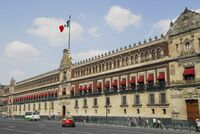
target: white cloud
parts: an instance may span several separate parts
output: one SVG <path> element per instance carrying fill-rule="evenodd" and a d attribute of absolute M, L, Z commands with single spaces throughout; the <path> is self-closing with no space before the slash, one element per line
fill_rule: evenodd
<path fill-rule="evenodd" d="M 105 16 L 104 17 L 105 20 L 107 24 L 113 28 L 115 30 L 119 32 L 121 32 L 129 26 L 135 26 L 139 24 L 142 18 L 142 16 L 140 15 L 136 15 L 130 11 L 128 10 L 115 5 L 116 6 L 112 6 L 109 11 L 107 15 Z"/>
<path fill-rule="evenodd" d="M 89 29 L 89 33 L 94 37 L 100 37 L 100 36 L 97 31 L 98 31 L 98 28 L 97 27 L 93 27 Z"/>
<path fill-rule="evenodd" d="M 16 70 L 11 70 L 8 72 L 9 78 L 13 78 L 12 77 L 17 81 L 18 81 L 22 80 L 26 78 L 26 76 L 24 72 L 18 69 L 14 69 Z"/>
<path fill-rule="evenodd" d="M 16 60 L 27 61 L 32 61 L 36 59 L 39 54 L 39 51 L 30 44 L 21 42 L 19 41 L 14 41 L 12 42 L 7 44 L 6 48 L 4 49 L 4 53 L 6 57 Z"/>
<path fill-rule="evenodd" d="M 165 34 L 169 29 L 171 20 L 169 19 L 165 19 L 167 20 L 159 20 L 158 22 L 154 23 L 152 27 L 154 32 L 156 33 Z"/>
<path fill-rule="evenodd" d="M 98 54 L 101 54 L 107 52 L 106 50 L 91 50 L 87 52 L 84 52 L 74 53 L 73 52 L 72 57 L 73 62 L 77 62 L 83 60 L 94 57 L 94 56 L 98 56 Z"/>
<path fill-rule="evenodd" d="M 65 27 L 64 31 L 61 33 L 59 30 L 59 26 L 65 24 L 65 22 L 63 19 L 55 18 L 50 18 L 40 17 L 35 19 L 34 23 L 36 27 L 37 28 L 32 28 L 28 29 L 28 33 L 41 37 L 48 40 L 52 46 L 56 46 L 65 45 L 66 41 L 67 43 L 68 32 L 68 28 Z M 84 30 L 82 26 L 79 23 L 75 22 L 71 22 L 71 39 L 72 41 L 76 40 L 80 40 L 84 37 L 82 37 L 82 33 Z"/>
<path fill-rule="evenodd" d="M 194 12 L 200 13 L 200 9 L 197 9 L 193 11 L 196 11 Z"/>
<path fill-rule="evenodd" d="M 178 16 L 172 19 L 162 19 L 158 21 L 152 25 L 152 31 L 149 33 L 153 34 L 157 33 L 162 34 L 167 34 L 165 33 L 169 30 L 170 26 L 170 22 L 174 22 L 173 23 L 177 20 Z M 200 9 L 195 9 L 197 10 L 192 10 L 199 13 L 200 13 Z"/>

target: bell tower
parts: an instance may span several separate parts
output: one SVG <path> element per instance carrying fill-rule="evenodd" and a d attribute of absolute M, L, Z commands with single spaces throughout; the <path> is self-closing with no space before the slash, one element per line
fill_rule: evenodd
<path fill-rule="evenodd" d="M 59 69 L 60 71 L 60 80 L 63 82 L 67 81 L 71 79 L 71 65 L 72 67 L 71 55 L 68 49 L 64 49 L 63 52 L 63 54 Z"/>

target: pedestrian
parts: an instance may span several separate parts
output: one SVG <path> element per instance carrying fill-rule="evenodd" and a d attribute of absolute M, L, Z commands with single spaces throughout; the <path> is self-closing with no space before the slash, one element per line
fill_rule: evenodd
<path fill-rule="evenodd" d="M 133 126 L 136 127 L 137 125 L 137 121 L 136 117 L 134 117 L 132 118 L 133 122 Z"/>
<path fill-rule="evenodd" d="M 156 124 L 157 124 L 156 118 L 153 118 L 153 128 L 156 128 Z"/>
<path fill-rule="evenodd" d="M 200 130 L 200 123 L 199 119 L 194 120 L 197 121 L 195 123 L 196 131 L 199 132 Z"/>
<path fill-rule="evenodd" d="M 131 126 L 131 117 L 128 116 L 127 118 L 128 126 Z"/>
<path fill-rule="evenodd" d="M 159 120 L 157 120 L 157 128 L 161 128 L 161 121 Z"/>
<path fill-rule="evenodd" d="M 139 115 L 138 120 L 139 126 L 142 127 L 142 119 Z"/>
<path fill-rule="evenodd" d="M 148 127 L 148 124 L 149 122 L 147 118 L 145 121 L 145 127 Z"/>

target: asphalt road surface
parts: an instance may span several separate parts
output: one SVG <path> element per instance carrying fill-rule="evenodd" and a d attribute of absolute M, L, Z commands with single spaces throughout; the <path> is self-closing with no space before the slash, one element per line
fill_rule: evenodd
<path fill-rule="evenodd" d="M 137 128 L 122 126 L 114 126 L 100 125 L 88 124 L 80 123 L 76 123 L 76 127 L 72 128 L 73 127 L 66 127 L 62 128 L 60 122 L 56 121 L 30 121 L 20 120 L 4 119 L 0 119 L 0 134 L 190 134 L 197 133 L 195 132 L 175 130 L 171 130 L 147 128 Z"/>

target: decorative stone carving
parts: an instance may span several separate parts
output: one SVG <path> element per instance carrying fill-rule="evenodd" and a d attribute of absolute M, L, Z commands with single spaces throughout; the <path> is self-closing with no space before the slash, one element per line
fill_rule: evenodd
<path fill-rule="evenodd" d="M 68 49 L 64 49 L 63 52 L 63 56 L 60 64 L 60 68 L 61 70 L 65 68 L 68 68 L 72 66 L 72 63 L 70 53 Z"/>
<path fill-rule="evenodd" d="M 177 35 L 183 33 L 184 33 L 193 29 L 200 28 L 200 14 L 190 10 L 186 8 L 181 14 L 178 18 L 173 25 L 172 24 L 168 32 L 167 33 L 168 36 L 172 36 Z"/>
<path fill-rule="evenodd" d="M 172 112 L 172 114 L 179 114 L 179 109 L 177 107 L 173 107 Z"/>

